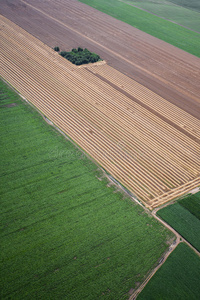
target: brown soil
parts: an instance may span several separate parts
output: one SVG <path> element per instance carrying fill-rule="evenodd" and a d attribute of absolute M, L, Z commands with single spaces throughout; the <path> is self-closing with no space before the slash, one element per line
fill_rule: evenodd
<path fill-rule="evenodd" d="M 70 49 L 79 45 L 97 53 L 113 67 L 147 87 L 172 103 L 183 109 L 198 119 L 200 116 L 200 110 L 199 87 L 198 82 L 200 75 L 200 60 L 196 57 L 149 35 L 135 28 L 102 13 L 75 0 L 57 0 L 59 1 L 47 0 L 43 1 L 37 0 L 1 0 L 1 13 L 8 18 L 51 47 L 58 45 L 63 49 Z"/>

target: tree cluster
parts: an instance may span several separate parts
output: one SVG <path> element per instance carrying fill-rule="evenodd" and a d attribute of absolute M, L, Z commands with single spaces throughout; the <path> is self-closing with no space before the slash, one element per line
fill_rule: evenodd
<path fill-rule="evenodd" d="M 57 52 L 61 51 L 59 50 L 61 49 L 57 46 L 53 48 L 55 49 L 54 50 Z"/>
<path fill-rule="evenodd" d="M 86 48 L 84 49 L 80 47 L 76 48 L 78 49 L 74 48 L 73 48 L 71 52 L 61 51 L 59 54 L 74 64 L 79 65 L 85 64 L 92 63 L 96 62 L 100 60 L 100 56 L 92 52 L 91 52 L 87 49 Z M 55 51 L 59 51 L 59 47 L 55 47 L 54 49 Z"/>

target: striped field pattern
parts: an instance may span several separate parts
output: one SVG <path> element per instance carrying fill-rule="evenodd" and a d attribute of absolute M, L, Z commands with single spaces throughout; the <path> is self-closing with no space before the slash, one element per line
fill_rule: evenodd
<path fill-rule="evenodd" d="M 65 133 L 69 136 L 115 178 L 140 199 L 145 205 L 151 209 L 160 205 L 191 190 L 200 184 L 200 121 L 143 86 L 103 62 L 83 67 L 74 66 L 50 48 L 1 15 L 0 20 L 0 75 L 7 81 L 23 96 L 34 105 L 48 118 Z"/>

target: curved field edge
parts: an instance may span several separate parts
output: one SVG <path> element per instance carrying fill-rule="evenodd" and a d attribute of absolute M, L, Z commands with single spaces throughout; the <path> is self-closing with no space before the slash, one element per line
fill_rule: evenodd
<path fill-rule="evenodd" d="M 137 300 L 156 300 L 160 299 L 165 300 L 173 300 L 182 299 L 189 300 L 193 299 L 194 300 L 198 299 L 200 292 L 199 278 L 200 276 L 200 260 L 197 254 L 184 243 L 180 243 L 174 251 L 169 256 L 166 261 L 147 284 L 144 289 L 137 298 Z"/>
<path fill-rule="evenodd" d="M 158 263 L 161 256 L 168 246 L 166 242 L 174 236 L 153 218 L 145 213 L 142 208 L 133 203 L 130 199 L 126 198 L 113 187 L 108 188 L 107 183 L 97 166 L 93 163 L 69 141 L 47 124 L 40 115 L 2 82 L 0 80 L 0 102 L 1 126 L 0 137 L 2 145 L 0 152 L 2 158 L 0 194 L 1 192 L 1 294 L 2 298 L 9 298 L 21 299 L 25 298 L 56 299 L 95 299 L 103 296 L 109 299 L 128 299 L 128 291 L 136 286 L 136 282 L 142 281 L 153 266 Z"/>
<path fill-rule="evenodd" d="M 200 36 L 199 34 L 163 19 L 142 10 L 134 7 L 122 2 L 114 0 L 77 0 L 99 10 L 100 11 L 105 13 L 132 26 L 141 30 L 151 35 L 164 41 L 177 47 L 198 57 L 200 57 Z"/>
<path fill-rule="evenodd" d="M 176 204 L 169 205 L 161 209 L 157 212 L 158 217 L 159 216 L 172 227 L 182 236 L 192 245 L 199 251 L 200 251 L 200 220 L 188 210 L 178 203 L 174 203 Z"/>

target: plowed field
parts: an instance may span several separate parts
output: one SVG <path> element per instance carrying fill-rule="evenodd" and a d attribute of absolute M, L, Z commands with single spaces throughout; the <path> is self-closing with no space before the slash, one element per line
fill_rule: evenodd
<path fill-rule="evenodd" d="M 24 96 L 77 143 L 111 174 L 138 197 L 148 208 L 153 208 L 186 192 L 200 184 L 200 161 L 199 157 L 200 149 L 200 121 L 193 116 L 111 67 L 105 63 L 83 67 L 76 67 L 60 56 L 50 48 L 10 21 L 1 16 L 0 21 L 1 51 L 0 60 L 1 66 L 0 75 L 10 83 Z"/>
<path fill-rule="evenodd" d="M 1 6 L 0 10 L 3 15 L 46 44 L 51 47 L 60 46 L 62 50 L 70 50 L 79 46 L 86 48 L 100 55 L 111 66 L 140 83 L 172 103 L 198 118 L 200 109 L 199 89 L 198 85 L 200 74 L 200 59 L 186 52 L 156 38 L 129 25 L 90 7 L 76 0 L 59 0 L 55 1 L 51 0 L 1 0 Z M 171 35 L 167 27 L 162 29 L 168 37 Z M 198 35 L 194 39 L 199 39 Z M 192 47 L 189 42 L 189 47 Z"/>

